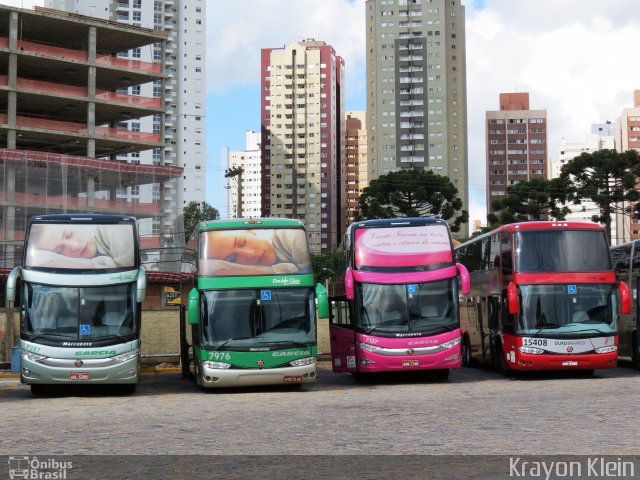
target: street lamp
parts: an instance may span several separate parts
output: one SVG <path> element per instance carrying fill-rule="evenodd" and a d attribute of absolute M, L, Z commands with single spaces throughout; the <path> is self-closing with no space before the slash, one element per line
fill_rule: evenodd
<path fill-rule="evenodd" d="M 325 271 L 330 273 L 331 274 L 331 278 L 334 278 L 336 274 L 335 273 L 333 270 L 328 268 L 322 267 L 322 271 Z M 328 277 L 326 278 L 325 279 L 325 288 L 327 292 L 328 295 L 329 293 L 329 277 Z"/>
<path fill-rule="evenodd" d="M 242 209 L 241 205 L 242 195 L 242 175 L 244 170 L 241 166 L 234 166 L 225 170 L 225 178 L 232 178 L 237 177 L 237 197 L 236 214 L 236 218 L 242 218 Z"/>

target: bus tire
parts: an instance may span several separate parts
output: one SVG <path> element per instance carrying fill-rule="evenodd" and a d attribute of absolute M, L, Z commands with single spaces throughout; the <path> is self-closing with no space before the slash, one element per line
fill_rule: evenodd
<path fill-rule="evenodd" d="M 633 368 L 638 369 L 640 369 L 640 355 L 638 352 L 639 344 L 638 346 L 638 341 L 637 332 L 634 332 L 632 338 L 631 346 L 632 348 L 632 364 Z"/>
<path fill-rule="evenodd" d="M 31 384 L 30 386 L 31 390 L 31 394 L 35 396 L 44 394 L 46 390 L 46 385 L 40 384 Z"/>
<path fill-rule="evenodd" d="M 498 361 L 498 371 L 506 377 L 512 377 L 512 372 L 506 361 L 505 356 L 504 350 L 502 344 L 499 344 L 498 353 L 499 356 Z"/>
<path fill-rule="evenodd" d="M 440 382 L 444 382 L 448 380 L 449 378 L 450 373 L 450 369 L 440 369 L 438 370 L 434 370 L 433 373 L 433 377 L 435 381 Z"/>
<path fill-rule="evenodd" d="M 472 363 L 472 359 L 470 343 L 468 337 L 464 336 L 462 343 L 461 352 L 462 362 L 462 366 L 466 367 L 470 367 Z"/>
<path fill-rule="evenodd" d="M 123 384 L 121 387 L 121 391 L 125 394 L 131 394 L 135 393 L 137 386 L 136 384 Z"/>

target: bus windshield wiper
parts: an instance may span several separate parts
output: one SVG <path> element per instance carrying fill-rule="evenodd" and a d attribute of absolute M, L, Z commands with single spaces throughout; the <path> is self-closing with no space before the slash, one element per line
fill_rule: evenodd
<path fill-rule="evenodd" d="M 255 337 L 243 337 L 239 338 L 232 338 L 228 339 L 219 345 L 215 347 L 217 350 L 221 350 L 229 343 L 236 340 L 241 340 L 252 339 Z"/>
<path fill-rule="evenodd" d="M 542 324 L 536 324 L 534 327 L 539 329 L 532 335 L 537 335 L 544 330 L 549 329 L 556 329 L 561 327 L 561 325 L 554 323 L 546 323 Z"/>
<path fill-rule="evenodd" d="M 444 323 L 429 323 L 424 327 L 420 327 L 421 330 L 424 329 L 442 328 L 446 330 L 447 331 L 451 331 L 455 330 L 458 326 L 452 326 L 448 324 Z"/>
<path fill-rule="evenodd" d="M 49 336 L 52 337 L 63 338 L 67 339 L 76 340 L 74 337 L 57 333 L 53 332 L 42 332 L 32 336 L 29 340 L 29 341 L 33 341 L 41 337 Z"/>
<path fill-rule="evenodd" d="M 277 341 L 268 341 L 264 343 L 269 344 L 291 344 L 297 347 L 308 347 L 310 343 L 299 342 L 301 341 L 289 340 L 279 340 Z"/>

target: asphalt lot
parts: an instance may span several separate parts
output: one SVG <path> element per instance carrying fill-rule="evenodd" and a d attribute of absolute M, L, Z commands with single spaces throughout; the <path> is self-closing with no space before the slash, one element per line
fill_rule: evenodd
<path fill-rule="evenodd" d="M 178 372 L 143 374 L 135 394 L 125 394 L 108 387 L 67 388 L 41 396 L 32 396 L 28 387 L 10 378 L 0 380 L 0 402 L 5 413 L 0 440 L 0 455 L 101 455 L 120 456 L 139 455 L 157 462 L 161 456 L 180 462 L 184 455 L 215 456 L 216 461 L 237 462 L 239 456 L 254 456 L 265 461 L 273 456 L 342 456 L 340 472 L 350 471 L 344 458 L 370 456 L 369 466 L 381 455 L 406 455 L 408 459 L 447 459 L 468 473 L 459 477 L 423 476 L 414 478 L 493 478 L 464 460 L 476 455 L 488 462 L 494 458 L 504 463 L 504 455 L 639 455 L 640 426 L 635 406 L 640 395 L 640 372 L 625 367 L 598 371 L 589 379 L 578 375 L 538 374 L 510 380 L 495 372 L 467 367 L 452 372 L 449 381 L 438 382 L 424 375 L 383 376 L 362 382 L 347 374 L 332 374 L 329 363 L 321 362 L 318 368 L 318 383 L 300 388 L 288 386 L 202 391 L 190 381 L 183 380 Z M 336 468 L 336 462 L 323 462 L 327 468 Z M 369 478 L 384 478 L 374 471 Z"/>

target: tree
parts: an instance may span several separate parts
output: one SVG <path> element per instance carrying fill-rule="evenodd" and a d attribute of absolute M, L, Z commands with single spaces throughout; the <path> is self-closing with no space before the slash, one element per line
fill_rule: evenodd
<path fill-rule="evenodd" d="M 492 203 L 492 212 L 487 215 L 488 224 L 492 229 L 504 224 L 523 221 L 545 220 L 551 218 L 557 220 L 563 220 L 570 211 L 570 208 L 564 205 L 567 199 L 567 192 L 570 187 L 569 180 L 559 178 L 548 180 L 539 176 L 507 187 L 505 197 Z"/>
<path fill-rule="evenodd" d="M 185 236 L 185 244 L 190 237 L 198 223 L 203 221 L 219 219 L 220 217 L 218 210 L 206 202 L 201 202 L 192 201 L 184 207 L 183 212 Z"/>
<path fill-rule="evenodd" d="M 417 217 L 436 216 L 448 221 L 453 232 L 459 231 L 461 224 L 468 222 L 468 211 L 462 209 L 463 205 L 462 200 L 458 198 L 458 190 L 448 177 L 435 174 L 430 171 L 412 169 L 394 172 L 381 176 L 371 181 L 368 187 L 364 188 L 359 200 L 359 219 Z"/>
<path fill-rule="evenodd" d="M 336 249 L 331 250 L 320 254 L 312 254 L 311 257 L 313 270 L 317 282 L 324 283 L 327 279 L 335 283 L 339 277 L 343 276 L 346 269 L 346 260 L 344 252 Z"/>
<path fill-rule="evenodd" d="M 598 212 L 591 217 L 592 221 L 603 224 L 610 239 L 612 217 L 617 214 L 631 214 L 629 203 L 637 203 L 640 199 L 640 193 L 635 189 L 640 173 L 640 158 L 638 152 L 632 150 L 622 153 L 612 150 L 601 150 L 593 153 L 583 153 L 569 161 L 562 167 L 560 177 L 573 183 L 568 191 L 568 200 L 575 205 L 582 205 L 582 201 L 591 201 L 597 206 Z"/>

